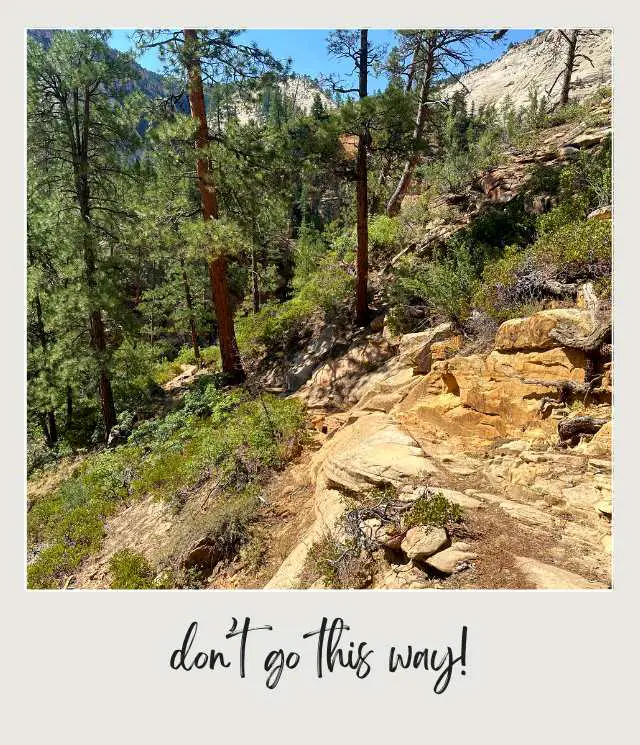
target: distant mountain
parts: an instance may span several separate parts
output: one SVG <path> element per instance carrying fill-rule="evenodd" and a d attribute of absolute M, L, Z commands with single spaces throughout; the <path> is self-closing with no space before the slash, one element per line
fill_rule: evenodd
<path fill-rule="evenodd" d="M 548 30 L 509 48 L 497 61 L 481 65 L 460 78 L 461 82 L 448 85 L 443 89 L 444 96 L 448 98 L 457 90 L 468 89 L 467 102 L 474 102 L 476 109 L 483 104 L 499 104 L 509 96 L 516 107 L 526 105 L 532 85 L 537 86 L 539 94 L 544 96 L 564 67 L 567 45 L 557 30 Z M 579 38 L 577 53 L 586 56 L 577 59 L 577 64 L 572 79 L 571 99 L 579 100 L 593 93 L 599 86 L 610 86 L 612 78 L 611 59 L 612 32 L 607 29 L 595 29 Z M 557 81 L 549 100 L 558 101 L 561 91 L 561 81 Z"/>
<path fill-rule="evenodd" d="M 294 108 L 305 114 L 309 114 L 316 94 L 320 96 L 321 101 L 326 109 L 332 109 L 337 106 L 322 90 L 316 82 L 307 77 L 293 75 L 286 80 L 277 84 L 282 94 Z M 160 74 L 149 70 L 134 62 L 134 67 L 137 73 L 135 87 L 151 99 L 167 98 L 171 94 L 179 93 L 172 89 L 166 77 Z M 244 124 L 252 120 L 259 119 L 261 115 L 261 106 L 260 93 L 256 93 L 248 100 L 238 98 L 232 107 L 235 115 L 240 123 Z M 47 29 L 27 30 L 28 35 L 40 43 L 46 48 L 50 45 L 56 30 Z M 188 97 L 184 94 L 173 99 L 173 104 L 178 111 L 189 115 L 190 111 Z M 121 53 L 114 49 L 112 54 L 117 55 Z"/>

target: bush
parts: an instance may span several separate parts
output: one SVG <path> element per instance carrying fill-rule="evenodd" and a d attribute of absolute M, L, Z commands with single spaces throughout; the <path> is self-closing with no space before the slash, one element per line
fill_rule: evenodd
<path fill-rule="evenodd" d="M 389 290 L 390 314 L 393 325 L 400 330 L 408 330 L 411 324 L 407 311 L 409 306 L 418 304 L 426 307 L 432 317 L 443 317 L 460 324 L 469 316 L 476 285 L 475 275 L 464 247 L 459 245 L 453 247 L 449 256 L 443 259 L 424 263 L 417 259 L 407 259 L 398 263 L 395 274 L 395 281 Z"/>
<path fill-rule="evenodd" d="M 422 497 L 415 501 L 411 508 L 405 515 L 403 519 L 403 527 L 408 529 L 418 525 L 423 525 L 437 527 L 444 527 L 451 523 L 459 522 L 462 517 L 462 511 L 460 507 L 446 499 L 440 492 L 436 494 Z"/>
<path fill-rule="evenodd" d="M 372 558 L 368 554 L 364 553 L 357 555 L 351 553 L 345 554 L 350 548 L 351 544 L 338 542 L 331 534 L 327 533 L 318 541 L 312 545 L 307 556 L 302 574 L 302 585 L 309 586 L 319 579 L 324 587 L 334 589 L 362 589 L 371 583 Z"/>
<path fill-rule="evenodd" d="M 342 268 L 332 261 L 336 257 L 329 255 L 315 272 L 301 280 L 298 276 L 294 281 L 295 293 L 293 299 L 280 303 L 271 303 L 264 305 L 258 313 L 236 319 L 236 335 L 241 354 L 251 356 L 260 356 L 267 350 L 272 352 L 284 349 L 294 341 L 306 323 L 316 316 L 330 317 L 340 312 L 352 290 L 353 280 Z"/>
<path fill-rule="evenodd" d="M 153 586 L 153 572 L 150 565 L 144 556 L 129 549 L 123 549 L 113 554 L 109 562 L 109 568 L 112 578 L 110 585 L 111 589 L 151 589 Z"/>
<path fill-rule="evenodd" d="M 517 315 L 527 315 L 534 305 L 546 297 L 544 284 L 547 279 L 570 283 L 609 278 L 611 271 L 611 222 L 606 220 L 568 220 L 566 208 L 562 205 L 540 218 L 540 236 L 534 244 L 525 248 L 514 246 L 508 247 L 503 257 L 485 268 L 481 285 L 475 297 L 475 304 L 498 321 Z M 599 291 L 606 291 L 606 287 L 600 284 Z"/>
<path fill-rule="evenodd" d="M 104 534 L 104 520 L 124 502 L 149 494 L 171 501 L 179 507 L 189 491 L 205 478 L 215 474 L 216 485 L 226 512 L 218 514 L 219 528 L 229 546 L 237 544 L 246 524 L 246 515 L 255 510 L 256 489 L 271 469 L 278 468 L 296 452 L 304 435 L 304 414 L 300 402 L 268 396 L 253 400 L 239 391 L 227 392 L 219 390 L 202 376 L 196 389 L 187 394 L 182 408 L 161 419 L 145 422 L 135 428 L 128 443 L 95 455 L 85 461 L 78 474 L 64 482 L 53 492 L 37 500 L 28 515 L 28 539 L 31 547 L 43 547 L 28 571 L 28 587 L 55 587 L 87 557 L 98 550 Z"/>

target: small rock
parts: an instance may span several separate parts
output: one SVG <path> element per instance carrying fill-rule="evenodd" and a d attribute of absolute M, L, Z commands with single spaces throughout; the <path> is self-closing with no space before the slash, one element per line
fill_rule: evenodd
<path fill-rule="evenodd" d="M 573 159 L 577 157 L 579 153 L 579 148 L 571 146 L 566 146 L 558 148 L 557 153 L 557 157 L 563 159 Z"/>
<path fill-rule="evenodd" d="M 408 531 L 404 539 L 401 544 L 402 551 L 411 559 L 420 561 L 426 559 L 448 545 L 449 541 L 446 531 L 441 528 L 430 528 L 426 526 L 416 526 Z"/>
<path fill-rule="evenodd" d="M 383 331 L 385 325 L 385 321 L 386 317 L 385 314 L 379 314 L 372 319 L 370 323 L 370 329 L 375 332 L 379 332 Z"/>
<path fill-rule="evenodd" d="M 482 506 L 482 501 L 466 494 L 450 489 L 446 489 L 434 487 L 435 491 L 442 494 L 447 500 L 464 508 L 474 509 Z"/>
<path fill-rule="evenodd" d="M 497 450 L 505 452 L 512 452 L 519 453 L 529 448 L 529 442 L 522 440 L 514 440 L 503 444 L 498 447 Z"/>

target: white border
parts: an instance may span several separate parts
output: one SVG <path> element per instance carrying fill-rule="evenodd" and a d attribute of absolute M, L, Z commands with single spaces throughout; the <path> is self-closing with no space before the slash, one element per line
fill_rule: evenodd
<path fill-rule="evenodd" d="M 2 183 L 4 270 L 0 275 L 3 328 L 2 394 L 5 401 L 0 450 L 5 479 L 1 568 L 5 582 L 3 678 L 10 684 L 6 730 L 14 733 L 9 742 L 95 743 L 174 742 L 232 737 L 236 741 L 321 742 L 333 731 L 335 742 L 392 742 L 410 735 L 482 742 L 600 742 L 635 731 L 632 721 L 636 651 L 632 634 L 637 582 L 633 546 L 639 520 L 636 484 L 637 374 L 637 287 L 639 246 L 637 237 L 638 111 L 637 16 L 616 3 L 540 1 L 522 10 L 503 0 L 484 7 L 477 3 L 396 5 L 383 11 L 358 3 L 325 2 L 313 8 L 274 2 L 237 6 L 205 3 L 159 9 L 158 3 L 113 0 L 101 7 L 74 7 L 68 2 L 49 5 L 33 0 L 26 9 L 13 7 L 3 35 L 4 109 L 1 125 L 4 163 Z M 614 27 L 615 121 L 614 125 L 616 402 L 614 495 L 615 511 L 615 589 L 609 592 L 479 591 L 386 592 L 183 591 L 161 592 L 26 592 L 24 588 L 23 522 L 24 402 L 24 338 L 24 167 L 22 147 L 24 140 L 24 28 L 72 26 L 116 27 L 206 25 L 266 28 L 359 26 L 364 18 L 368 27 L 476 26 L 481 27 Z M 316 627 L 322 615 L 340 615 L 380 653 L 391 643 L 447 644 L 455 640 L 463 623 L 470 627 L 467 677 L 454 679 L 444 696 L 431 694 L 432 678 L 416 671 L 390 676 L 379 669 L 362 682 L 345 673 L 318 681 L 309 643 L 300 641 L 300 633 Z M 233 614 L 276 627 L 268 644 L 306 651 L 299 668 L 284 677 L 275 691 L 266 691 L 261 665 L 265 642 L 256 641 L 246 679 L 204 671 L 190 674 L 169 671 L 168 658 L 192 619 L 199 619 L 202 642 L 217 647 Z"/>

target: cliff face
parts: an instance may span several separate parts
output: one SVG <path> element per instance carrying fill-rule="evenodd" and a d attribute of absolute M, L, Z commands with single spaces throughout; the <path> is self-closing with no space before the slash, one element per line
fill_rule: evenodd
<path fill-rule="evenodd" d="M 516 107 L 526 105 L 532 85 L 537 85 L 540 96 L 550 89 L 565 63 L 567 44 L 558 30 L 548 30 L 508 50 L 501 58 L 488 65 L 479 67 L 461 77 L 461 82 L 444 88 L 444 96 L 449 97 L 457 90 L 469 89 L 468 101 L 474 103 L 476 108 L 490 103 L 499 105 L 508 95 Z M 601 86 L 610 86 L 612 81 L 611 56 L 612 32 L 607 29 L 583 31 L 578 41 L 577 54 L 585 56 L 578 58 L 572 79 L 571 99 L 579 100 L 593 93 Z M 558 101 L 562 87 L 559 79 L 549 97 L 551 102 Z"/>

